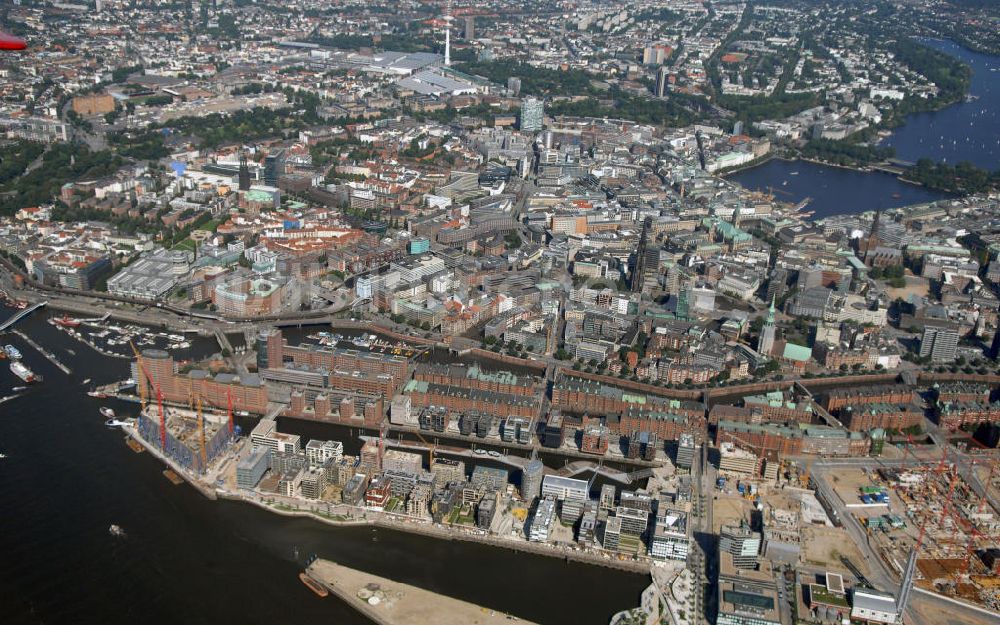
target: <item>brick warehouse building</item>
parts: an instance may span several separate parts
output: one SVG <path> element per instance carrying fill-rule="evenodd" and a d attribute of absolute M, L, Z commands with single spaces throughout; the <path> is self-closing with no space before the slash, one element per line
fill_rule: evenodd
<path fill-rule="evenodd" d="M 411 380 L 405 386 L 403 392 L 410 396 L 413 408 L 423 408 L 431 406 L 445 407 L 449 412 L 462 413 L 477 412 L 501 417 L 516 416 L 530 418 L 538 416 L 541 406 L 541 396 L 521 396 L 431 383 L 420 380 Z"/>
<path fill-rule="evenodd" d="M 678 440 L 682 434 L 690 434 L 698 441 L 703 441 L 706 436 L 706 421 L 704 415 L 694 416 L 688 416 L 662 412 L 649 411 L 633 407 L 629 407 L 621 414 L 619 420 L 609 417 L 607 421 L 608 427 L 624 436 L 630 436 L 635 432 L 646 432 L 654 434 L 660 441 L 671 441 Z"/>
<path fill-rule="evenodd" d="M 289 346 L 278 328 L 261 332 L 257 339 L 258 359 L 258 370 L 262 371 L 269 368 L 283 368 L 288 362 L 314 369 L 324 369 L 328 371 L 360 371 L 373 374 L 388 374 L 393 376 L 398 384 L 409 376 L 409 361 L 403 357 L 315 345 Z"/>
<path fill-rule="evenodd" d="M 967 425 L 975 425 L 985 423 L 1000 422 L 1000 402 L 993 402 L 951 400 L 939 402 L 936 408 L 937 419 L 940 426 L 953 431 Z"/>
<path fill-rule="evenodd" d="M 822 405 L 830 412 L 835 414 L 844 407 L 850 405 L 856 406 L 866 404 L 909 404 L 914 403 L 914 390 L 904 385 L 872 385 L 847 388 L 833 389 L 824 393 L 822 399 Z"/>
<path fill-rule="evenodd" d="M 252 374 L 240 376 L 224 373 L 213 375 L 209 371 L 195 369 L 183 374 L 177 372 L 177 364 L 166 351 L 155 349 L 149 349 L 142 352 L 133 365 L 132 377 L 137 381 L 140 392 L 151 402 L 156 402 L 157 388 L 150 385 L 149 377 L 162 393 L 164 400 L 186 404 L 198 396 L 205 405 L 225 409 L 231 399 L 234 410 L 243 410 L 262 414 L 266 412 L 268 401 L 267 392 L 259 376 Z"/>
<path fill-rule="evenodd" d="M 262 414 L 267 412 L 269 399 L 267 389 L 259 375 L 253 374 L 238 376 L 226 373 L 213 375 L 208 371 L 196 369 L 180 374 L 176 363 L 164 350 L 144 350 L 133 366 L 132 377 L 137 380 L 149 402 L 155 402 L 157 386 L 162 393 L 164 401 L 187 404 L 199 396 L 204 405 L 226 410 L 231 397 L 233 410 Z M 345 423 L 375 427 L 384 417 L 384 393 L 368 393 L 352 384 L 360 378 L 353 376 L 335 377 L 345 389 L 318 388 L 305 384 L 292 390 L 289 407 L 282 411 L 281 415 L 320 421 Z M 387 384 L 391 376 L 382 376 Z"/>
<path fill-rule="evenodd" d="M 317 421 L 377 427 L 384 417 L 385 411 L 383 396 L 379 395 L 352 393 L 339 393 L 331 391 L 320 391 L 307 388 L 293 390 L 290 399 L 289 412 L 301 418 Z"/>
<path fill-rule="evenodd" d="M 652 412 L 659 412 L 694 418 L 704 418 L 704 407 L 702 403 L 648 394 L 602 383 L 598 381 L 563 374 L 554 385 L 552 392 L 552 406 L 568 412 L 579 414 L 616 416 L 621 415 L 631 408 Z"/>
<path fill-rule="evenodd" d="M 763 458 L 774 461 L 789 455 L 806 455 L 863 456 L 868 454 L 871 448 L 871 440 L 858 432 L 846 432 L 840 429 L 823 426 L 807 426 L 803 425 L 787 426 L 771 424 L 751 424 L 720 421 L 716 430 L 715 442 L 718 447 L 723 443 L 732 443 Z"/>
<path fill-rule="evenodd" d="M 910 403 L 864 403 L 855 405 L 848 405 L 841 408 L 839 412 L 839 418 L 846 428 L 853 431 L 868 431 L 878 427 L 889 430 L 902 430 L 923 424 L 924 412 L 920 406 Z"/>
<path fill-rule="evenodd" d="M 435 384 L 452 386 L 520 396 L 532 396 L 538 394 L 542 388 L 543 379 L 533 376 L 518 376 L 506 371 L 485 371 L 476 364 L 468 367 L 451 365 L 430 365 L 419 365 L 414 374 L 413 379 Z"/>

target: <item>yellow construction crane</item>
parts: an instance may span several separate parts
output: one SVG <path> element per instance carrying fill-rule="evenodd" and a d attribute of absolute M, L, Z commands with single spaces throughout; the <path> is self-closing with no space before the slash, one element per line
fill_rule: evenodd
<path fill-rule="evenodd" d="M 810 470 L 812 462 L 812 456 L 806 460 L 804 473 L 800 476 L 800 480 L 802 487 L 808 489 L 809 485 L 809 478 Z"/>

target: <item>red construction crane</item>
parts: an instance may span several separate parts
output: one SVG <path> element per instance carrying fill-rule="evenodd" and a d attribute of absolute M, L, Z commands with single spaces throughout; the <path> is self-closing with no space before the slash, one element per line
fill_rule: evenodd
<path fill-rule="evenodd" d="M 969 533 L 969 540 L 961 572 L 964 574 L 968 573 L 971 562 L 972 555 L 976 549 L 977 539 L 984 535 L 973 527 Z"/>
<path fill-rule="evenodd" d="M 160 416 L 160 440 L 161 450 L 165 452 L 166 450 L 166 429 L 165 412 L 163 402 L 163 397 L 160 386 L 156 385 L 157 398 Z"/>
<path fill-rule="evenodd" d="M 200 444 L 200 451 L 202 466 L 205 471 L 207 471 L 208 467 L 206 444 L 206 438 L 204 418 L 202 410 L 202 404 L 200 394 L 197 399 L 197 409 L 198 425 Z"/>
<path fill-rule="evenodd" d="M 946 462 L 948 458 L 948 448 L 945 444 L 942 448 L 942 455 L 941 459 L 935 469 L 935 473 L 939 476 L 943 474 L 946 468 Z"/>
<path fill-rule="evenodd" d="M 928 520 L 926 517 L 920 527 L 918 537 L 913 549 L 915 552 L 919 552 L 925 537 Z M 922 462 L 913 451 L 913 442 L 911 434 L 907 434 L 907 444 L 905 450 L 910 454 L 914 461 L 918 462 Z M 956 481 L 954 478 L 949 485 L 948 497 L 946 501 L 950 503 L 952 492 Z M 943 469 L 945 460 L 947 453 L 946 447 L 942 453 L 942 458 L 937 468 Z"/>
<path fill-rule="evenodd" d="M 232 400 L 231 389 L 227 389 L 227 399 L 228 421 L 228 426 L 230 435 L 232 435 L 234 430 L 233 401 Z"/>

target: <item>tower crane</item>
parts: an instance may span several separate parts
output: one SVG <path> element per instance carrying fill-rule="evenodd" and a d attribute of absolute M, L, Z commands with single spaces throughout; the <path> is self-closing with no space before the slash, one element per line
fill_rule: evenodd
<path fill-rule="evenodd" d="M 202 403 L 199 395 L 197 398 L 197 412 L 201 460 L 203 469 L 207 472 L 208 464 L 207 460 L 206 439 L 204 419 L 202 408 Z"/>
<path fill-rule="evenodd" d="M 227 401 L 228 423 L 228 427 L 230 436 L 232 436 L 234 429 L 233 402 L 232 398 L 231 389 L 227 389 Z"/>
<path fill-rule="evenodd" d="M 139 352 L 132 341 L 129 341 L 129 345 L 134 353 L 136 360 L 136 364 L 139 374 L 137 384 L 140 399 L 140 403 L 142 412 L 145 412 L 146 406 L 146 390 L 144 377 L 145 373 L 141 360 L 141 356 Z"/>

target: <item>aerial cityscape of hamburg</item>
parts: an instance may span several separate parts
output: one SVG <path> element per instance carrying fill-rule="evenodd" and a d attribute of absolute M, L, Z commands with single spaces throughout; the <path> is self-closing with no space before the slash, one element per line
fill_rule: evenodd
<path fill-rule="evenodd" d="M 1000 625 L 1000 0 L 0 0 L 0 625 Z"/>

